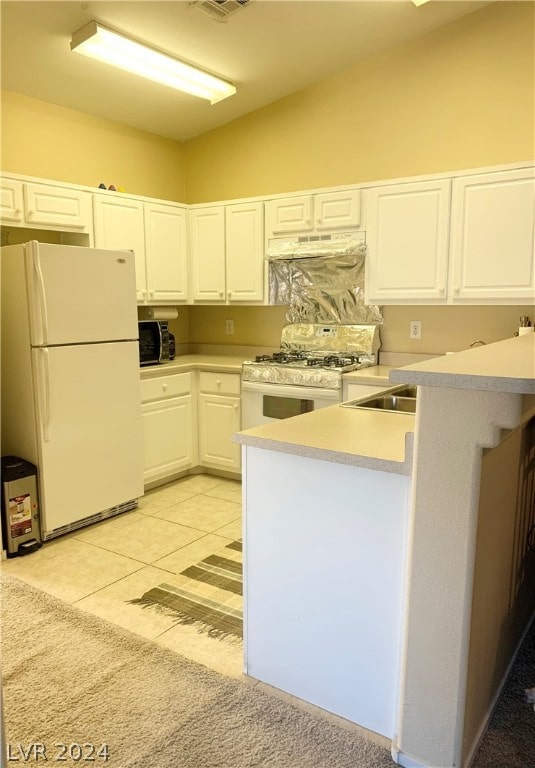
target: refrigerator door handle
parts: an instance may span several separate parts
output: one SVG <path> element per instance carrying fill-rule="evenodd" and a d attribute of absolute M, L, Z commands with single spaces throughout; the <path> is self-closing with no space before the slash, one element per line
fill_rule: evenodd
<path fill-rule="evenodd" d="M 48 324 L 45 285 L 39 258 L 39 253 L 36 248 L 33 252 L 33 264 L 37 285 L 37 294 L 36 301 L 39 311 L 41 327 L 41 343 L 46 344 L 48 337 Z"/>
<path fill-rule="evenodd" d="M 49 363 L 49 350 L 46 348 L 39 348 L 37 351 L 41 357 L 42 363 L 39 367 L 39 374 L 38 393 L 41 417 L 42 437 L 44 442 L 50 442 L 50 386 Z"/>

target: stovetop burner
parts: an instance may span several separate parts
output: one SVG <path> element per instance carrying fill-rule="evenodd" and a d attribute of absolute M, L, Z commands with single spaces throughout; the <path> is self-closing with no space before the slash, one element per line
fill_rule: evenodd
<path fill-rule="evenodd" d="M 377 364 L 375 351 L 378 347 L 378 332 L 376 326 L 359 326 L 303 323 L 284 326 L 282 333 L 280 349 L 270 355 L 264 354 L 243 363 L 242 372 L 243 381 L 336 389 L 342 389 L 342 375 L 351 371 Z"/>
<path fill-rule="evenodd" d="M 361 356 L 349 354 L 318 354 L 317 352 L 295 351 L 288 351 L 282 350 L 271 355 L 259 355 L 255 357 L 255 363 L 260 364 L 268 364 L 285 366 L 290 365 L 294 367 L 309 367 L 338 368 L 344 370 L 350 369 L 361 364 L 366 356 Z"/>

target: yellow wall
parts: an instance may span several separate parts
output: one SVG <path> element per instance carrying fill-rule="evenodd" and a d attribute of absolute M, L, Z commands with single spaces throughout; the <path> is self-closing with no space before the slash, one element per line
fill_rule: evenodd
<path fill-rule="evenodd" d="M 265 347 L 279 347 L 282 327 L 285 323 L 286 307 L 240 307 L 235 305 L 226 307 L 189 307 L 189 339 L 191 343 L 202 344 L 226 344 Z M 227 335 L 225 331 L 225 322 L 228 318 L 234 320 L 234 335 Z"/>
<path fill-rule="evenodd" d="M 187 202 L 192 203 L 267 194 L 528 160 L 534 156 L 534 5 L 528 2 L 498 2 L 388 53 L 377 56 L 185 144 Z"/>
<path fill-rule="evenodd" d="M 526 2 L 498 2 L 428 35 L 373 58 L 185 144 L 187 202 L 194 203 L 361 182 L 529 160 L 534 157 L 534 4 Z M 513 335 L 523 313 L 535 320 L 533 307 L 384 307 L 385 324 L 382 329 L 383 351 L 433 353 L 462 350 L 478 338 L 490 343 Z M 252 332 L 260 333 L 266 318 L 262 344 L 277 346 L 285 312 L 251 308 L 227 309 L 194 308 L 190 325 L 190 341 L 229 344 L 261 343 Z M 422 340 L 409 340 L 408 323 L 414 319 L 422 321 Z M 235 316 L 235 336 L 224 335 L 224 318 Z"/>
<path fill-rule="evenodd" d="M 182 144 L 135 129 L 8 91 L 2 91 L 1 128 L 1 168 L 5 171 L 95 187 L 101 182 L 123 187 L 132 194 L 184 202 L 184 169 Z"/>
<path fill-rule="evenodd" d="M 179 201 L 201 202 L 398 177 L 528 160 L 534 156 L 534 4 L 529 2 L 498 2 L 428 35 L 371 59 L 183 145 L 108 121 L 9 92 L 2 92 L 2 170 L 96 187 L 100 181 L 123 186 L 130 193 Z M 490 342 L 513 335 L 521 313 L 535 319 L 532 307 L 434 308 L 386 307 L 382 334 L 384 351 L 440 353 L 465 348 L 477 338 Z M 177 341 L 198 343 L 278 346 L 285 313 L 282 308 L 186 307 L 176 325 Z M 422 320 L 422 340 L 408 339 L 408 321 Z M 224 319 L 235 319 L 235 335 L 224 334 Z"/>
<path fill-rule="evenodd" d="M 383 307 L 384 323 L 381 329 L 382 351 L 405 352 L 417 354 L 443 354 L 448 351 L 458 351 L 468 348 L 473 341 L 480 340 L 490 343 L 512 336 L 518 328 L 520 315 L 526 315 L 535 320 L 533 307 L 522 306 L 450 307 Z M 237 307 L 195 306 L 189 308 L 189 342 L 197 344 L 223 344 L 274 347 L 279 347 L 281 330 L 285 322 L 286 307 Z M 420 320 L 422 324 L 422 338 L 417 340 L 409 339 L 409 324 L 411 320 Z M 234 335 L 226 335 L 224 322 L 233 318 L 235 331 Z"/>

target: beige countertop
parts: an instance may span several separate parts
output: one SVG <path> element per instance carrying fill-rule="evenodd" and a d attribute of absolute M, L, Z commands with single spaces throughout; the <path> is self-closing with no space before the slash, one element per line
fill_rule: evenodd
<path fill-rule="evenodd" d="M 145 379 L 150 378 L 195 370 L 201 370 L 217 372 L 224 372 L 241 374 L 242 364 L 248 357 L 207 354 L 188 354 L 186 355 L 179 355 L 175 360 L 154 365 L 141 367 L 140 370 L 141 379 Z"/>
<path fill-rule="evenodd" d="M 525 394 L 535 394 L 535 332 L 527 335 L 511 338 L 491 344 L 433 358 L 429 360 L 391 370 L 390 381 L 394 383 L 406 383 L 434 387 L 453 388 Z"/>
<path fill-rule="evenodd" d="M 343 380 L 349 382 L 361 384 L 385 384 L 386 387 L 389 386 L 389 374 L 394 368 L 393 366 L 381 365 L 377 365 L 367 368 L 365 368 L 343 374 Z"/>
<path fill-rule="evenodd" d="M 206 354 L 187 354 L 178 356 L 172 361 L 140 368 L 141 378 L 145 379 L 168 374 L 200 369 L 204 370 L 237 373 L 241 374 L 243 361 L 252 359 L 250 356 Z M 343 374 L 343 380 L 364 384 L 385 384 L 385 388 L 389 386 L 389 373 L 395 368 L 385 365 L 378 365 Z"/>
<path fill-rule="evenodd" d="M 250 446 L 387 472 L 409 475 L 412 469 L 412 448 L 415 417 L 411 414 L 381 412 L 346 408 L 335 405 L 295 417 L 265 424 L 236 434 L 233 438 L 235 442 Z"/>

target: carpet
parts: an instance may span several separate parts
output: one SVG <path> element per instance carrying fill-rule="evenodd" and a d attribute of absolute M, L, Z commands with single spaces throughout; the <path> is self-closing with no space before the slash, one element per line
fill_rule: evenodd
<path fill-rule="evenodd" d="M 172 578 L 172 583 L 163 583 L 149 590 L 139 598 L 128 601 L 145 609 L 154 609 L 173 617 L 177 623 L 186 625 L 195 624 L 200 632 L 219 639 L 228 639 L 241 640 L 243 635 L 242 586 L 242 542 L 238 540 L 232 542 L 218 552 L 191 566 Z"/>
<path fill-rule="evenodd" d="M 61 601 L 5 574 L 2 578 L 2 639 L 4 712 L 7 740 L 13 753 L 21 746 L 39 743 L 46 749 L 48 763 L 69 766 L 89 764 L 79 758 L 75 745 L 86 746 L 86 757 L 93 745 L 96 751 L 90 765 L 114 768 L 322 768 L 393 768 L 390 751 L 321 715 L 308 712 L 241 680 L 222 676 L 175 653 Z M 56 760 L 63 744 L 71 750 L 64 761 Z M 96 756 L 102 745 L 107 745 L 108 760 Z"/>

